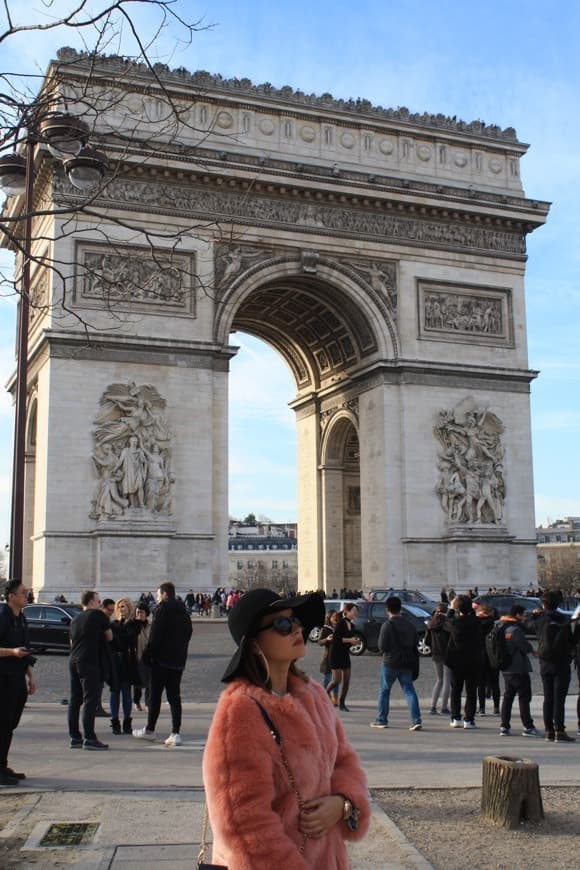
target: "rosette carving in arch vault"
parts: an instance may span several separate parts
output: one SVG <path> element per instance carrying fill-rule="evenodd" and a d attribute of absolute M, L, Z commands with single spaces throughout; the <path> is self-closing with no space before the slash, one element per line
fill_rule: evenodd
<path fill-rule="evenodd" d="M 391 261 L 366 260 L 362 257 L 335 260 L 314 250 L 281 249 L 237 244 L 217 244 L 215 252 L 215 287 L 216 315 L 214 325 L 214 340 L 225 341 L 225 330 L 246 332 L 266 341 L 283 355 L 294 374 L 298 390 L 313 388 L 340 380 L 351 370 L 380 353 L 387 344 L 390 358 L 398 357 L 396 265 Z"/>

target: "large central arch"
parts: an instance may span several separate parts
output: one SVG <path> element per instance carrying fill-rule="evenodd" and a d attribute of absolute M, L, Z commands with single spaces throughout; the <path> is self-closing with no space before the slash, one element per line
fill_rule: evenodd
<path fill-rule="evenodd" d="M 513 130 L 343 101 L 183 71 L 131 69 L 122 59 L 89 60 L 67 49 L 49 72 L 48 84 L 62 89 L 68 105 L 106 90 L 111 108 L 93 119 L 103 147 L 118 158 L 117 170 L 91 202 L 91 210 L 68 218 L 80 199 L 43 150 L 37 153 L 39 200 L 59 207 L 43 211 L 42 232 L 35 241 L 31 288 L 36 311 L 30 326 L 29 398 L 34 429 L 27 485 L 25 579 L 46 596 L 90 583 L 107 592 L 140 592 L 169 577 L 182 589 L 227 584 L 227 519 L 228 371 L 237 329 L 257 336 L 281 353 L 294 375 L 298 457 L 299 583 L 302 589 L 383 586 L 527 585 L 536 574 L 529 399 L 524 295 L 525 236 L 545 221 L 548 205 L 524 197 L 519 162 L 526 150 Z M 168 98 L 180 119 L 170 130 L 161 120 Z M 140 116 L 154 126 L 147 143 L 141 137 Z M 16 215 L 23 204 L 13 197 L 7 209 Z"/>
<path fill-rule="evenodd" d="M 218 343 L 225 342 L 229 333 L 241 330 L 264 340 L 282 355 L 294 375 L 297 397 L 295 405 L 300 408 L 302 396 L 319 409 L 326 397 L 348 389 L 351 407 L 356 404 L 364 373 L 377 360 L 396 357 L 395 332 L 391 315 L 382 299 L 372 299 L 372 288 L 353 278 L 344 266 L 339 267 L 317 256 L 287 253 L 285 257 L 272 257 L 270 252 L 239 246 L 235 254 L 254 264 L 234 280 L 221 299 L 215 325 L 215 338 Z M 298 520 L 300 532 L 299 576 L 323 588 L 362 588 L 360 468 L 358 441 L 358 420 L 351 410 L 321 417 L 319 444 L 310 446 L 306 422 L 304 437 L 298 437 Z M 316 529 L 316 536 L 304 534 L 304 529 Z"/>

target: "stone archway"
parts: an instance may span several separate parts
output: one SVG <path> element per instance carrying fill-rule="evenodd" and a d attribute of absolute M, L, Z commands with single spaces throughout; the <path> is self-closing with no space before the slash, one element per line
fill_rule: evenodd
<path fill-rule="evenodd" d="M 239 245 L 236 254 L 242 261 L 221 302 L 213 331 L 218 341 L 225 341 L 229 332 L 240 330 L 264 340 L 283 356 L 294 376 L 296 391 L 295 407 L 298 436 L 297 472 L 298 476 L 299 574 L 306 588 L 362 588 L 362 551 L 360 493 L 360 462 L 355 408 L 369 368 L 379 359 L 396 352 L 396 333 L 387 294 L 380 296 L 351 268 L 309 251 L 276 251 Z M 217 262 L 228 261 L 228 252 L 217 254 Z M 364 266 L 364 260 L 358 259 L 357 266 Z"/>
<path fill-rule="evenodd" d="M 49 70 L 48 87 L 63 88 L 68 106 L 101 86 L 117 97 L 96 121 L 104 148 L 119 156 L 119 169 L 72 227 L 67 216 L 78 205 L 78 195 L 56 171 L 47 152 L 38 154 L 39 199 L 58 205 L 35 245 L 36 262 L 42 263 L 47 242 L 59 267 L 42 282 L 43 303 L 30 334 L 29 388 L 38 390 L 36 470 L 26 509 L 32 538 L 35 587 L 48 596 L 90 584 L 110 594 L 137 594 L 171 578 L 181 590 L 227 584 L 227 493 L 228 379 L 232 332 L 239 328 L 268 342 L 287 360 L 296 381 L 299 524 L 299 586 L 307 590 L 357 578 L 359 545 L 362 587 L 406 584 L 425 588 L 506 585 L 525 588 L 536 574 L 529 399 L 530 382 L 525 335 L 525 236 L 546 221 L 548 204 L 525 198 L 518 165 L 526 149 L 513 130 L 349 102 L 179 70 L 132 70 L 122 59 L 105 58 L 96 63 L 65 49 L 63 66 Z M 160 118 L 168 95 L 187 124 L 155 129 L 155 149 L 139 141 L 134 118 Z M 6 207 L 16 215 L 22 203 L 13 198 Z"/>

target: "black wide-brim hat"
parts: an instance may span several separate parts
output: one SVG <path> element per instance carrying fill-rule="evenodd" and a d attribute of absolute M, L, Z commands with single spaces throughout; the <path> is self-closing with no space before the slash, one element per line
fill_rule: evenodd
<path fill-rule="evenodd" d="M 242 596 L 228 614 L 228 626 L 237 648 L 222 677 L 222 682 L 228 682 L 238 675 L 247 639 L 252 636 L 261 618 L 266 614 L 291 608 L 302 622 L 306 636 L 314 627 L 323 625 L 325 617 L 324 599 L 318 592 L 289 598 L 283 598 L 270 589 L 253 589 Z"/>

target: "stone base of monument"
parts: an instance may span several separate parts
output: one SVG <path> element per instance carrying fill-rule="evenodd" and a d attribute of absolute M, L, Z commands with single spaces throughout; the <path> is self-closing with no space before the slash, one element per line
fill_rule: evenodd
<path fill-rule="evenodd" d="M 510 829 L 516 829 L 523 820 L 537 822 L 543 819 L 544 815 L 539 778 L 539 769 L 537 764 L 528 759 L 502 756 L 492 756 L 483 758 L 481 812 L 483 817 L 500 826 Z"/>

